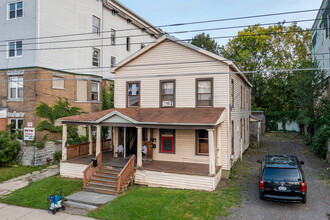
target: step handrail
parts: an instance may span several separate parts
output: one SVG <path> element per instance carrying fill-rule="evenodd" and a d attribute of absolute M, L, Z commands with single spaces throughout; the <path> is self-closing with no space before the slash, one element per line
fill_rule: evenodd
<path fill-rule="evenodd" d="M 83 172 L 83 185 L 85 189 L 88 182 L 91 178 L 97 171 L 102 165 L 102 152 L 100 152 L 96 157 L 97 161 L 97 165 L 95 168 L 93 165 L 93 161 L 87 166 Z"/>
<path fill-rule="evenodd" d="M 125 166 L 118 175 L 118 181 L 117 190 L 119 194 L 121 187 L 123 183 L 125 183 L 128 178 L 129 178 L 130 174 L 134 172 L 134 169 L 135 155 L 132 155 L 130 159 L 126 164 Z"/>

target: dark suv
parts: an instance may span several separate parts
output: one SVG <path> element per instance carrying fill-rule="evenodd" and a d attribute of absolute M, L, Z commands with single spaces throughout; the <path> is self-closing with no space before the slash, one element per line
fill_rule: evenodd
<path fill-rule="evenodd" d="M 305 181 L 304 175 L 301 167 L 304 163 L 303 161 L 299 161 L 296 156 L 288 155 L 267 155 L 265 159 L 265 163 L 259 159 L 257 163 L 261 163 L 261 167 L 259 193 L 260 199 L 264 200 L 265 199 L 270 200 L 291 202 L 295 202 L 299 201 L 306 204 L 307 198 L 307 187 Z"/>

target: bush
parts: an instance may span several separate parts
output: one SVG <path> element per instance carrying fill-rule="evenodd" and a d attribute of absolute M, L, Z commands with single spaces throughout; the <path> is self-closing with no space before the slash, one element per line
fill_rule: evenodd
<path fill-rule="evenodd" d="M 11 134 L 9 130 L 5 132 L 0 131 L 0 167 L 7 166 L 15 163 L 16 160 L 18 156 L 20 149 L 20 142 L 16 140 L 17 138 L 17 134 Z"/>
<path fill-rule="evenodd" d="M 56 163 L 60 162 L 60 161 L 62 158 L 62 151 L 58 151 L 56 152 L 55 152 L 53 156 L 54 160 Z"/>

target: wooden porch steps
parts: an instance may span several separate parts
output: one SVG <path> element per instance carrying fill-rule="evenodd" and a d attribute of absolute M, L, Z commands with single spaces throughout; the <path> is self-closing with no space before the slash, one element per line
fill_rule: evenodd
<path fill-rule="evenodd" d="M 131 174 L 127 181 L 121 186 L 120 191 L 117 190 L 118 182 L 118 174 L 120 173 L 122 168 L 114 167 L 108 168 L 110 167 L 101 167 L 91 178 L 84 189 L 86 191 L 95 192 L 105 194 L 111 194 L 116 195 L 126 190 L 130 184 L 133 180 L 134 176 L 135 175 Z"/>

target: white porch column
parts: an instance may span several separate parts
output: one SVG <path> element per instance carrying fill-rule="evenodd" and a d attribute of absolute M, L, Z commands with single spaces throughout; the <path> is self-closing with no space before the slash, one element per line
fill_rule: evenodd
<path fill-rule="evenodd" d="M 92 155 L 93 153 L 93 143 L 92 130 L 92 126 L 90 125 L 88 126 L 89 130 L 88 128 L 89 132 L 89 155 Z"/>
<path fill-rule="evenodd" d="M 126 140 L 126 127 L 124 127 L 124 151 L 123 154 L 125 159 L 126 157 L 126 150 L 127 146 L 125 145 L 127 145 Z"/>
<path fill-rule="evenodd" d="M 66 149 L 67 141 L 67 124 L 63 124 L 62 140 L 62 160 L 65 161 L 67 160 L 67 147 Z"/>
<path fill-rule="evenodd" d="M 113 149 L 114 157 L 118 157 L 119 156 L 115 153 L 118 152 L 118 127 L 116 127 L 114 128 L 113 141 L 114 145 Z"/>
<path fill-rule="evenodd" d="M 137 168 L 141 168 L 142 166 L 142 127 L 137 127 Z"/>
<path fill-rule="evenodd" d="M 96 145 L 96 157 L 101 151 L 101 125 L 97 125 L 96 128 L 97 126 L 97 130 Z"/>
<path fill-rule="evenodd" d="M 221 126 L 222 125 L 218 126 L 216 130 L 217 132 L 217 136 L 216 141 L 217 139 L 216 154 L 217 158 L 216 161 L 216 165 L 220 165 L 221 163 Z"/>
<path fill-rule="evenodd" d="M 111 125 L 109 128 L 109 137 L 111 140 L 111 142 L 110 149 L 113 150 L 113 128 Z"/>
<path fill-rule="evenodd" d="M 209 175 L 211 176 L 215 175 L 215 156 L 214 139 L 214 129 L 207 129 L 208 133 L 208 137 L 209 153 Z"/>

